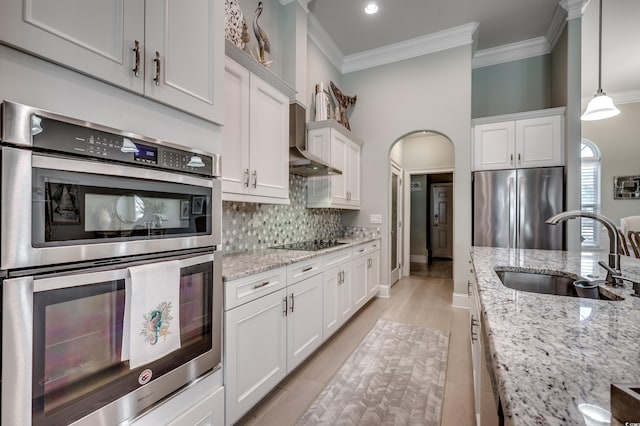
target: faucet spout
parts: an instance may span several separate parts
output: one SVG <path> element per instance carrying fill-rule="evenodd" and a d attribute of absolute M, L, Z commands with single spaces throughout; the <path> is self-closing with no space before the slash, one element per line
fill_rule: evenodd
<path fill-rule="evenodd" d="M 576 210 L 561 212 L 547 219 L 545 223 L 552 225 L 556 225 L 570 219 L 581 217 L 593 219 L 599 222 L 607 229 L 608 233 L 610 246 L 609 253 L 609 259 L 607 271 L 607 282 L 614 284 L 618 283 L 614 275 L 621 275 L 620 267 L 619 240 L 619 235 L 615 224 L 610 219 L 603 215 L 592 212 Z"/>

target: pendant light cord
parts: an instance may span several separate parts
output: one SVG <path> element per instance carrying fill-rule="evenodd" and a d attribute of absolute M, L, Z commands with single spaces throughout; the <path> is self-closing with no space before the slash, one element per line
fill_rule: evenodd
<path fill-rule="evenodd" d="M 604 0 L 599 0 L 599 43 L 598 50 L 599 48 L 598 58 L 598 93 L 602 93 L 601 77 L 602 71 L 601 72 L 602 64 L 602 1 Z"/>

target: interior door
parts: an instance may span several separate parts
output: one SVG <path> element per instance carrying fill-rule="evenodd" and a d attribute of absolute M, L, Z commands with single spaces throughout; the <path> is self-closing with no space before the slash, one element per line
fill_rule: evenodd
<path fill-rule="evenodd" d="M 402 234 L 401 230 L 402 224 L 401 220 L 402 214 L 402 188 L 401 169 L 392 164 L 391 171 L 391 201 L 390 246 L 391 247 L 390 254 L 390 283 L 392 284 L 399 280 L 401 275 L 402 255 Z"/>
<path fill-rule="evenodd" d="M 452 235 L 453 225 L 452 204 L 453 188 L 451 183 L 444 183 L 442 184 L 433 184 L 431 187 L 431 206 L 430 213 L 431 237 L 431 245 L 433 253 L 433 257 L 452 259 L 453 255 L 453 240 Z"/>

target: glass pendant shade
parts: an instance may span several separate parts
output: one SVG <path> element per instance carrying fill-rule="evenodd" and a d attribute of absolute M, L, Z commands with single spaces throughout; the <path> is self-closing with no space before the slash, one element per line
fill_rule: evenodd
<path fill-rule="evenodd" d="M 615 107 L 612 99 L 608 96 L 607 96 L 600 88 L 588 104 L 585 113 L 581 116 L 581 120 L 586 121 L 590 121 L 604 119 L 618 115 L 621 111 Z"/>

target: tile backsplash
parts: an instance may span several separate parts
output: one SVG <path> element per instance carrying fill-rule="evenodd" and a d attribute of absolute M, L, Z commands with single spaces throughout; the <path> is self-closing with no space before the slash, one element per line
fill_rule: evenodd
<path fill-rule="evenodd" d="M 312 239 L 316 237 L 342 237 L 344 233 L 340 209 L 306 209 L 306 178 L 291 174 L 289 177 L 290 205 L 275 205 L 227 201 L 223 202 L 222 229 L 222 241 L 224 253 L 231 253 L 266 248 L 278 245 Z"/>

